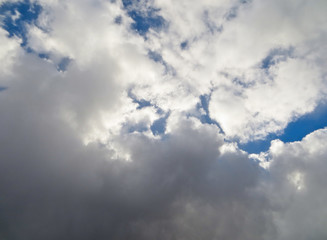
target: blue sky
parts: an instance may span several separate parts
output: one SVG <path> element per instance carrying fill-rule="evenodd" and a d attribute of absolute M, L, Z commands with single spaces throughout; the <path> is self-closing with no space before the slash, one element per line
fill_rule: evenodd
<path fill-rule="evenodd" d="M 34 22 L 38 17 L 38 16 L 42 10 L 42 7 L 36 3 L 32 3 L 28 0 L 14 3 L 8 2 L 2 3 L 0 10 L 0 14 L 4 17 L 3 22 L 3 27 L 8 33 L 10 37 L 16 36 L 22 39 L 22 46 L 25 46 L 27 41 L 26 32 L 26 25 Z M 18 17 L 15 19 L 11 18 L 16 15 L 18 13 L 19 13 Z"/>
<path fill-rule="evenodd" d="M 140 1 L 122 0 L 123 6 L 125 10 L 126 10 L 128 15 L 132 18 L 134 22 L 131 24 L 131 28 L 135 30 L 138 33 L 143 36 L 145 36 L 147 32 L 151 29 L 158 31 L 160 31 L 164 26 L 166 24 L 164 19 L 162 16 L 158 15 L 159 9 L 153 8 L 154 7 L 146 8 L 146 10 L 139 10 L 138 5 L 141 5 Z"/>
<path fill-rule="evenodd" d="M 240 144 L 240 148 L 250 153 L 259 153 L 263 151 L 267 151 L 270 147 L 270 143 L 272 140 L 279 139 L 284 142 L 289 142 L 300 141 L 307 135 L 315 131 L 316 130 L 325 128 L 327 125 L 327 108 L 326 104 L 319 104 L 313 112 L 300 117 L 292 122 L 290 122 L 284 130 L 282 134 L 278 135 L 274 134 L 269 135 L 263 140 L 251 141 L 245 144 Z"/>

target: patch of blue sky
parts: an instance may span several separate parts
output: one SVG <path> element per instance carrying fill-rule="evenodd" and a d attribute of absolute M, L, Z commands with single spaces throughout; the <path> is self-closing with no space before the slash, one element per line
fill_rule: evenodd
<path fill-rule="evenodd" d="M 133 2 L 140 2 L 140 0 L 133 0 L 135 1 L 131 0 L 122 0 L 123 6 L 126 8 L 133 5 Z"/>
<path fill-rule="evenodd" d="M 65 72 L 67 69 L 69 65 L 73 60 L 71 58 L 67 57 L 62 57 L 59 61 L 55 61 L 54 66 L 55 64 L 56 69 L 60 72 Z M 24 47 L 25 51 L 32 54 L 35 54 L 40 58 L 44 60 L 52 60 L 52 56 L 51 52 L 38 52 L 33 49 L 29 47 Z"/>
<path fill-rule="evenodd" d="M 143 108 L 152 106 L 151 102 L 144 99 L 138 100 L 134 99 L 134 100 L 133 102 L 138 104 L 138 105 L 137 109 L 141 109 Z"/>
<path fill-rule="evenodd" d="M 57 66 L 57 70 L 62 72 L 66 71 L 71 61 L 72 60 L 68 57 L 63 57 L 65 58 L 62 58 L 60 62 L 59 62 Z"/>
<path fill-rule="evenodd" d="M 236 85 L 242 86 L 242 88 L 248 88 L 253 86 L 254 84 L 255 86 L 255 82 L 253 81 L 249 82 L 245 82 L 241 80 L 243 79 L 239 78 L 236 77 L 232 79 L 232 82 Z"/>
<path fill-rule="evenodd" d="M 264 140 L 257 140 L 248 142 L 244 144 L 238 144 L 240 149 L 241 149 L 249 153 L 258 153 L 267 151 L 269 149 L 271 141 L 277 138 L 277 135 L 273 134 L 269 134 Z"/>
<path fill-rule="evenodd" d="M 154 122 L 151 126 L 150 128 L 153 134 L 153 135 L 157 136 L 155 135 L 160 135 L 164 134 L 166 130 L 167 118 L 169 117 L 169 113 L 168 113 L 163 117 L 162 117 L 155 121 Z"/>
<path fill-rule="evenodd" d="M 288 47 L 290 48 L 278 48 L 272 49 L 266 57 L 262 60 L 260 68 L 264 69 L 268 69 L 273 65 L 279 62 L 284 61 L 288 58 L 291 57 L 294 51 L 294 48 L 292 47 Z"/>
<path fill-rule="evenodd" d="M 0 92 L 4 91 L 8 89 L 7 87 L 1 87 L 0 85 Z"/>
<path fill-rule="evenodd" d="M 180 46 L 182 50 L 187 49 L 188 45 L 188 41 L 186 40 L 187 41 L 183 41 L 180 45 Z"/>
<path fill-rule="evenodd" d="M 42 10 L 42 7 L 36 3 L 32 3 L 28 0 L 16 2 L 6 1 L 0 5 L 0 16 L 2 17 L 2 21 L 1 25 L 3 29 L 5 29 L 8 33 L 9 37 L 17 36 L 22 39 L 21 46 L 26 46 L 27 42 L 27 35 L 26 37 L 27 32 L 26 25 L 28 24 L 32 24 L 35 22 Z"/>
<path fill-rule="evenodd" d="M 200 119 L 201 123 L 211 124 L 215 125 L 219 128 L 221 133 L 223 133 L 223 131 L 221 127 L 218 122 L 214 120 L 210 117 L 209 110 L 209 103 L 211 96 L 211 94 L 200 95 L 200 102 L 197 106 L 198 111 L 199 110 L 202 108 L 205 114 L 201 114 Z"/>
<path fill-rule="evenodd" d="M 50 59 L 50 54 L 44 53 L 38 53 L 38 56 L 42 59 L 47 59 L 45 60 Z"/>
<path fill-rule="evenodd" d="M 139 110 L 140 109 L 148 107 L 153 107 L 156 111 L 157 114 L 162 115 L 166 113 L 160 108 L 157 105 L 153 104 L 149 101 L 145 99 L 139 98 L 138 98 L 132 93 L 132 89 L 131 88 L 128 92 L 128 96 L 133 100 L 133 103 L 136 103 L 138 106 L 135 108 Z"/>
<path fill-rule="evenodd" d="M 169 117 L 169 113 L 164 113 L 164 111 L 151 103 L 152 102 L 143 99 L 139 100 L 133 95 L 130 90 L 129 95 L 129 97 L 133 99 L 133 102 L 138 104 L 138 105 L 136 109 L 141 109 L 147 107 L 151 107 L 155 108 L 158 114 L 163 115 L 159 119 L 155 120 L 151 126 L 150 125 L 150 129 L 155 136 L 164 134 L 166 130 L 166 126 L 167 118 Z M 124 127 L 125 130 L 130 133 L 137 132 L 144 132 L 148 130 L 149 129 L 146 125 L 145 123 L 141 122 L 142 123 L 132 124 L 126 124 Z"/>
<path fill-rule="evenodd" d="M 165 68 L 165 74 L 170 74 L 174 76 L 176 75 L 176 70 L 164 60 L 161 54 L 157 52 L 153 51 L 149 51 L 148 53 L 148 57 L 154 61 L 158 63 L 161 63 Z"/>
<path fill-rule="evenodd" d="M 164 61 L 161 55 L 157 52 L 153 51 L 149 51 L 148 54 L 149 58 L 155 61 L 156 62 L 164 63 Z"/>
<path fill-rule="evenodd" d="M 209 105 L 210 97 L 212 97 L 208 94 L 204 94 L 206 95 L 201 95 L 200 98 L 200 104 L 197 106 L 201 108 L 205 111 L 206 116 L 207 115 L 209 115 Z"/>
<path fill-rule="evenodd" d="M 133 101 L 134 104 L 135 102 L 138 106 L 135 108 L 139 110 L 140 109 L 148 107 L 153 107 L 156 111 L 157 114 L 162 115 L 166 113 L 160 108 L 157 105 L 153 104 L 149 101 L 141 98 L 142 99 L 138 99 L 132 92 L 132 90 L 130 90 L 128 91 L 128 95 Z"/>
<path fill-rule="evenodd" d="M 249 142 L 245 144 L 239 144 L 239 147 L 243 150 L 249 153 L 258 153 L 269 150 L 270 145 L 271 141 L 275 139 L 279 139 L 284 142 L 289 142 L 300 141 L 307 135 L 311 133 L 316 130 L 321 129 L 327 126 L 327 102 L 319 104 L 314 111 L 305 115 L 290 123 L 286 127 L 281 135 L 271 134 L 267 136 L 264 140 L 260 140 Z"/>
<path fill-rule="evenodd" d="M 131 26 L 131 28 L 139 33 L 140 35 L 145 36 L 147 32 L 148 32 L 150 28 L 156 31 L 160 31 L 166 24 L 165 20 L 162 16 L 158 15 L 159 9 L 151 7 L 148 7 L 144 8 L 144 4 L 141 3 L 140 0 L 133 1 L 129 0 L 123 0 L 123 5 L 128 14 L 134 21 Z"/>
<path fill-rule="evenodd" d="M 144 99 L 139 99 L 132 93 L 132 89 L 131 88 L 128 92 L 128 96 L 134 101 L 132 102 L 138 104 L 137 108 L 135 109 L 141 109 L 146 107 L 150 107 L 153 106 L 150 101 L 148 101 Z"/>

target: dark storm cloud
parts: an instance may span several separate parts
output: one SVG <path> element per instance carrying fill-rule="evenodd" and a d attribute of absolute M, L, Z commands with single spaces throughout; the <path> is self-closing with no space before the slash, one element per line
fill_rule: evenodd
<path fill-rule="evenodd" d="M 261 210 L 267 204 L 264 197 L 257 197 L 256 185 L 261 172 L 259 166 L 248 159 L 245 154 L 239 152 L 220 154 L 219 149 L 223 142 L 215 126 L 205 125 L 196 128 L 191 120 L 180 120 L 175 131 L 162 140 L 154 140 L 140 134 L 118 135 L 114 141 L 122 143 L 131 154 L 131 161 L 116 159 L 110 150 L 96 143 L 84 145 L 75 129 L 66 124 L 60 117 L 60 95 L 53 94 L 55 84 L 50 87 L 34 87 L 43 82 L 42 77 L 36 80 L 28 77 L 13 80 L 17 87 L 2 93 L 0 107 L 3 114 L 0 120 L 1 133 L 0 140 L 1 157 L 0 176 L 1 238 L 6 239 L 115 239 L 211 239 L 215 238 L 236 239 L 261 239 L 265 231 L 264 224 L 270 220 Z M 37 71 L 31 70 L 40 59 L 31 57 L 30 64 L 21 70 L 31 76 L 35 74 L 41 76 L 54 70 L 36 67 Z M 79 99 L 73 89 L 67 88 L 74 103 Z M 58 76 L 53 82 L 61 80 Z M 73 109 L 78 110 L 78 104 Z"/>
<path fill-rule="evenodd" d="M 208 128 L 194 129 L 190 121 L 181 122 L 180 129 L 164 141 L 152 140 L 136 135 L 122 140 L 130 147 L 133 161 L 129 162 L 107 158 L 109 153 L 96 144 L 85 146 L 77 139 L 71 129 L 63 127 L 61 122 L 51 119 L 42 119 L 41 109 L 24 109 L 20 102 L 15 102 L 0 123 L 2 129 L 1 140 L 1 182 L 0 186 L 1 196 L 1 232 L 4 239 L 70 239 L 74 238 L 83 239 L 190 239 L 220 237 L 228 239 L 260 239 L 262 232 L 256 232 L 258 218 L 265 222 L 267 218 L 259 211 L 265 203 L 264 199 L 255 200 L 252 196 L 260 170 L 241 153 L 219 156 L 218 146 L 222 143 Z M 247 237 L 243 234 L 250 229 L 255 236 Z"/>

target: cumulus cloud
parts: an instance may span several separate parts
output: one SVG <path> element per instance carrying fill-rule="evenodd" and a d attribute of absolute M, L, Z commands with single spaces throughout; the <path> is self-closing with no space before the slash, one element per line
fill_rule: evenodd
<path fill-rule="evenodd" d="M 313 4 L 307 4 L 294 1 L 207 1 L 199 3 L 182 2 L 170 4 L 166 1 L 155 1 L 158 7 L 162 8 L 161 12 L 170 23 L 169 34 L 163 33 L 157 39 L 155 36 L 151 47 L 162 53 L 163 57 L 175 67 L 178 76 L 198 95 L 212 93 L 212 98 L 209 107 L 211 117 L 220 123 L 227 136 L 231 138 L 238 138 L 245 142 L 249 140 L 262 138 L 271 133 L 277 133 L 283 130 L 287 124 L 299 116 L 312 111 L 325 95 L 325 69 L 322 65 L 327 62 L 323 51 L 326 41 L 326 29 L 321 27 L 326 17 L 322 9 L 326 8 L 325 1 L 317 1 Z M 181 48 L 181 43 L 187 43 L 187 48 Z"/>
<path fill-rule="evenodd" d="M 255 190 L 257 180 L 261 170 L 240 152 L 220 154 L 219 147 L 224 143 L 215 126 L 204 125 L 198 128 L 192 120 L 182 120 L 165 142 L 138 134 L 117 137 L 116 142 L 121 143 L 130 156 L 131 161 L 117 158 L 111 150 L 99 144 L 84 145 L 74 130 L 64 125 L 61 119 L 56 119 L 49 114 L 42 114 L 42 107 L 22 109 L 20 102 L 13 101 L 6 117 L 1 119 L 1 127 L 6 128 L 1 134 L 2 150 L 1 173 L 1 191 L 4 197 L 0 200 L 4 210 L 1 215 L 4 224 L 1 231 L 4 238 L 17 239 L 24 237 L 39 239 L 103 238 L 122 239 L 151 239 L 155 237 L 162 239 L 182 239 L 200 237 L 208 238 L 221 236 L 238 239 L 259 239 L 263 231 L 257 229 L 257 218 L 267 221 L 265 216 L 260 210 L 265 204 L 265 199 L 253 198 L 251 192 Z M 252 228 L 248 238 L 243 234 Z M 262 206 L 258 210 L 258 203 Z M 239 232 L 232 231 L 236 228 Z"/>
<path fill-rule="evenodd" d="M 326 173 L 326 149 L 324 144 L 326 137 L 327 130 L 326 128 L 307 135 L 301 142 L 297 142 L 285 144 L 278 140 L 274 141 L 270 149 L 271 158 L 273 159 L 269 171 L 271 175 L 270 185 L 268 193 L 276 213 L 276 222 L 279 234 L 279 239 L 322 239 L 326 237 L 326 229 L 325 231 L 327 213 L 325 203 L 327 195 L 323 189 L 326 181 L 325 175 Z"/>
<path fill-rule="evenodd" d="M 259 155 L 251 155 L 239 149 L 236 141 L 244 142 L 265 137 L 270 133 L 280 133 L 291 121 L 313 110 L 326 96 L 325 48 L 326 28 L 324 24 L 326 3 L 316 0 L 311 4 L 295 1 L 160 1 L 90 1 L 31 0 L 25 1 L 0 2 L 14 8 L 18 4 L 37 4 L 42 10 L 33 21 L 28 21 L 19 27 L 25 34 L 8 34 L 9 28 L 0 28 L 0 112 L 0 239 L 191 239 L 261 240 L 286 239 L 325 239 L 327 235 L 324 185 L 326 181 L 326 129 L 317 130 L 298 142 L 288 143 L 275 140 L 268 151 Z M 5 26 L 5 17 L 12 13 L 7 10 L 0 26 Z"/>

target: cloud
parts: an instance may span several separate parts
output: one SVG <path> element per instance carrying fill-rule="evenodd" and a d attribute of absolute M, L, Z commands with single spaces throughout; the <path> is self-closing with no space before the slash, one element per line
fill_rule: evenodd
<path fill-rule="evenodd" d="M 5 75 L 10 74 L 10 73 L 12 69 L 11 68 L 16 58 L 20 51 L 19 46 L 19 40 L 17 39 L 9 40 L 7 36 L 6 37 L 6 32 L 2 29 L 0 29 L 0 38 L 1 46 L 3 46 L 0 51 L 0 60 L 3 64 L 3 66 L 0 71 L 2 71 L 0 73 L 1 75 Z"/>
<path fill-rule="evenodd" d="M 327 197 L 323 189 L 326 182 L 325 176 L 327 167 L 325 161 L 327 152 L 326 151 L 324 142 L 326 138 L 326 128 L 317 131 L 306 136 L 301 142 L 297 142 L 285 144 L 277 140 L 273 141 L 270 151 L 272 162 L 269 169 L 271 176 L 269 180 L 269 189 L 268 194 L 276 213 L 276 222 L 279 235 L 278 239 L 321 239 L 325 238 L 327 233 L 325 229 L 327 212 L 324 203 Z"/>
<path fill-rule="evenodd" d="M 166 141 L 156 140 L 139 134 L 121 136 L 116 139 L 129 154 L 131 161 L 116 158 L 111 150 L 98 144 L 84 145 L 74 130 L 48 114 L 40 114 L 41 107 L 25 108 L 18 102 L 13 102 L 6 117 L 1 119 L 1 127 L 6 128 L 1 135 L 2 149 L 1 176 L 2 208 L 6 210 L 0 216 L 5 223 L 1 230 L 4 238 L 32 237 L 36 239 L 77 238 L 86 239 L 95 237 L 100 238 L 123 239 L 130 237 L 138 239 L 151 239 L 155 236 L 162 238 L 185 238 L 189 236 L 228 236 L 235 227 L 241 233 L 251 227 L 255 231 L 257 225 L 255 217 L 265 218 L 254 203 L 250 193 L 255 187 L 260 169 L 248 160 L 244 154 L 234 153 L 221 155 L 218 148 L 223 142 L 221 136 L 217 135 L 216 127 L 205 125 L 198 128 L 191 120 L 182 120 Z M 235 239 L 251 239 L 236 234 Z M 216 228 L 217 225 L 223 227 L 219 232 Z M 207 226 L 209 230 L 203 231 L 202 226 Z M 214 226 L 211 220 L 219 221 Z M 203 219 L 198 219 L 198 215 L 203 215 Z M 248 216 L 243 220 L 238 218 Z"/>
<path fill-rule="evenodd" d="M 212 98 L 209 104 L 210 116 L 220 124 L 228 137 L 232 139 L 237 138 L 244 142 L 255 139 L 262 139 L 270 133 L 279 133 L 285 128 L 287 124 L 303 114 L 311 112 L 324 97 L 326 91 L 325 86 L 325 69 L 321 66 L 326 62 L 325 54 L 318 49 L 325 45 L 326 29 L 320 27 L 326 17 L 322 10 L 326 7 L 324 1 L 317 1 L 311 5 L 294 1 L 251 1 L 245 2 L 207 1 L 199 3 L 181 2 L 177 4 L 170 4 L 166 1 L 155 1 L 165 19 L 171 24 L 167 34 L 162 32 L 158 37 L 154 34 L 151 46 L 161 52 L 164 60 L 174 66 L 177 75 L 181 80 L 195 94 L 200 95 L 212 93 Z M 208 25 L 209 20 L 218 30 L 213 31 Z M 187 49 L 179 47 L 185 42 L 189 43 Z M 269 57 L 271 61 L 267 64 Z"/>
<path fill-rule="evenodd" d="M 227 239 L 239 240 L 326 239 L 326 211 L 324 206 L 327 199 L 324 189 L 326 178 L 326 129 L 317 130 L 298 142 L 286 143 L 274 139 L 269 150 L 259 155 L 250 155 L 238 148 L 237 141 L 245 142 L 283 131 L 289 122 L 313 110 L 326 96 L 325 47 L 325 2 L 316 0 L 314 5 L 296 1 L 177 1 L 140 1 L 131 5 L 126 1 L 51 1 L 39 0 L 25 2 L 39 4 L 43 8 L 36 20 L 22 25 L 26 31 L 26 45 L 22 45 L 22 35 L 10 36 L 4 29 L 0 28 L 0 109 L 1 113 L 0 124 L 0 239 Z M 161 19 L 164 27 L 158 27 L 152 18 Z"/>

